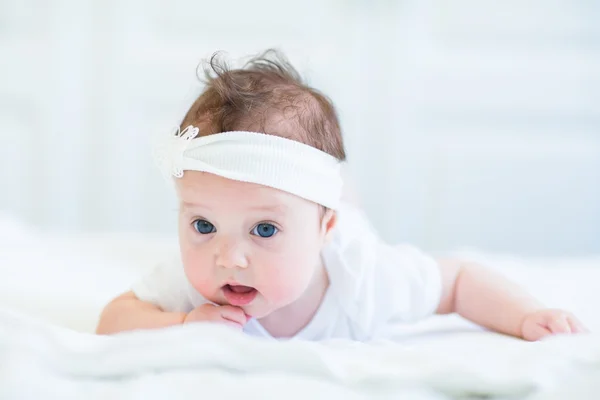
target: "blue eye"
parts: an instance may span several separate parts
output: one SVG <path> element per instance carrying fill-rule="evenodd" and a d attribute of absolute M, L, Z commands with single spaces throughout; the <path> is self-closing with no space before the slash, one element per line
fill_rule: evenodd
<path fill-rule="evenodd" d="M 267 238 L 271 237 L 276 234 L 278 230 L 274 225 L 267 223 L 261 223 L 257 225 L 256 225 L 254 229 L 252 230 L 252 234 L 265 238 Z"/>
<path fill-rule="evenodd" d="M 193 228 L 194 226 L 195 230 L 201 234 L 208 234 L 212 233 L 216 231 L 214 225 L 207 221 L 203 220 L 195 220 L 193 223 Z"/>

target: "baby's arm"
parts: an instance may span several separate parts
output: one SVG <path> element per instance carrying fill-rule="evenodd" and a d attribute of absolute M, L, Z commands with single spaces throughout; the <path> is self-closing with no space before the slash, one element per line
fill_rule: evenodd
<path fill-rule="evenodd" d="M 585 331 L 583 325 L 571 314 L 564 311 L 547 309 L 521 287 L 495 272 L 473 263 L 464 263 L 454 260 L 443 260 L 439 262 L 442 274 L 443 286 L 442 298 L 437 313 L 444 314 L 456 312 L 463 317 L 477 324 L 495 331 L 523 338 L 529 340 L 537 340 L 547 335 L 559 333 L 576 333 Z"/>
<path fill-rule="evenodd" d="M 211 304 L 203 304 L 188 313 L 178 312 L 167 312 L 152 304 L 138 299 L 133 292 L 126 292 L 109 303 L 102 312 L 96 332 L 100 334 L 111 334 L 129 330 L 162 328 L 186 323 L 199 322 L 213 322 L 222 323 L 240 329 L 244 326 L 248 319 L 242 309 L 230 306 L 218 306 Z"/>
<path fill-rule="evenodd" d="M 97 328 L 97 334 L 110 334 L 128 330 L 160 328 L 180 324 L 185 320 L 186 313 L 174 312 L 165 312 L 155 305 L 139 300 L 133 292 L 126 292 L 113 300 L 105 307 L 101 315 Z"/>

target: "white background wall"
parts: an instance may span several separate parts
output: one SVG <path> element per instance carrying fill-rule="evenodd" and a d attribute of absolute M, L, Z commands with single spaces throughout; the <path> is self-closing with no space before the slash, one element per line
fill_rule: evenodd
<path fill-rule="evenodd" d="M 351 162 L 350 167 L 365 206 L 380 232 L 390 241 L 409 241 L 434 252 L 469 246 L 491 251 L 541 255 L 576 255 L 600 252 L 600 4 L 583 0 L 481 2 L 473 0 L 368 1 L 314 0 L 293 3 L 268 0 L 218 2 L 142 0 L 0 0 L 0 210 L 52 230 L 87 231 L 119 231 L 174 234 L 176 206 L 172 192 L 165 185 L 150 158 L 150 138 L 180 121 L 194 81 L 196 64 L 217 50 L 226 50 L 234 60 L 273 46 L 282 49 L 315 86 L 326 92 L 338 106 Z"/>

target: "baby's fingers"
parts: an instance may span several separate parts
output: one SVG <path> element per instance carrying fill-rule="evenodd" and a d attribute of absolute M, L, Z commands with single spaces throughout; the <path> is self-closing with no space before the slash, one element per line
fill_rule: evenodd
<path fill-rule="evenodd" d="M 243 325 L 236 322 L 235 322 L 222 318 L 219 322 L 225 325 L 238 330 L 242 330 L 243 329 Z"/>
<path fill-rule="evenodd" d="M 577 318 L 573 316 L 569 316 L 567 319 L 571 328 L 571 332 L 574 333 L 588 333 L 589 331 Z"/>
<path fill-rule="evenodd" d="M 562 314 L 563 315 L 558 315 L 550 316 L 548 319 L 547 325 L 551 332 L 555 334 L 562 334 L 560 333 L 568 334 L 572 333 L 571 326 L 568 320 L 566 315 Z"/>
<path fill-rule="evenodd" d="M 531 324 L 527 330 L 523 332 L 523 339 L 530 341 L 536 341 L 541 339 L 552 334 L 550 330 L 544 326 L 539 324 Z"/>
<path fill-rule="evenodd" d="M 226 310 L 221 310 L 221 306 L 214 308 L 214 312 L 211 312 L 210 316 L 208 320 L 212 322 L 226 325 L 239 330 L 243 328 L 242 324 L 230 318 L 226 318 L 224 314 L 228 314 Z"/>
<path fill-rule="evenodd" d="M 222 318 L 240 325 L 240 326 L 244 326 L 247 321 L 246 315 L 242 309 L 238 307 L 228 306 L 230 305 L 218 306 L 218 310 Z"/>

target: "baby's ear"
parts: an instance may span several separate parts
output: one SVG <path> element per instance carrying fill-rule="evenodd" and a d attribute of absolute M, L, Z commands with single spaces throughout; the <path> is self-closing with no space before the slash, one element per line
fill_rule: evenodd
<path fill-rule="evenodd" d="M 321 223 L 321 229 L 324 234 L 324 238 L 326 243 L 330 241 L 335 227 L 337 224 L 337 215 L 336 211 L 331 209 L 327 209 L 324 214 Z"/>

